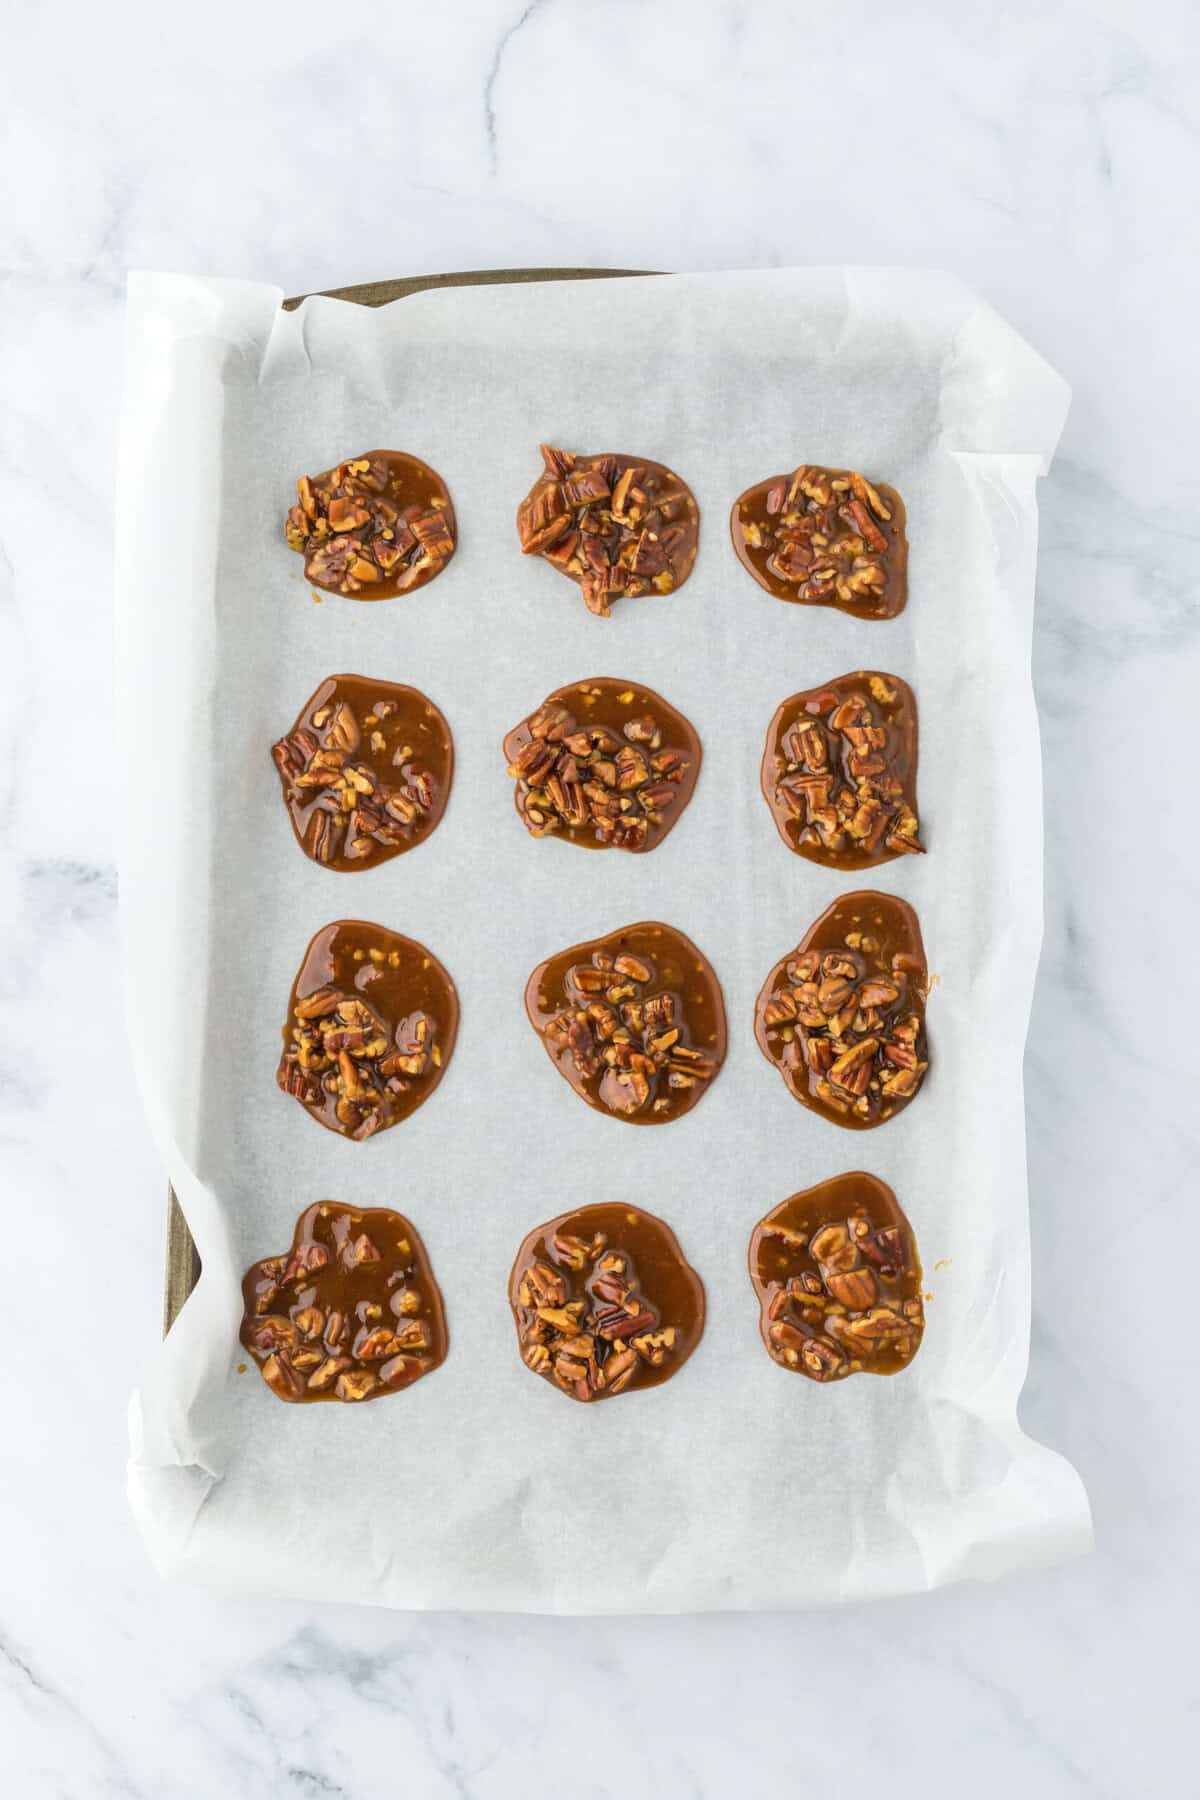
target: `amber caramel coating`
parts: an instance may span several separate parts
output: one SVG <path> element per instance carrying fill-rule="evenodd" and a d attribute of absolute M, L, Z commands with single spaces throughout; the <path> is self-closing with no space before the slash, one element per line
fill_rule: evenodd
<path fill-rule="evenodd" d="M 319 1124 L 343 1136 L 361 1141 L 406 1119 L 428 1099 L 444 1075 L 454 1048 L 458 1021 L 458 996 L 448 972 L 425 946 L 377 924 L 344 919 L 327 925 L 312 939 L 292 987 L 277 1078 L 280 1089 L 296 1098 Z"/>
<path fill-rule="evenodd" d="M 930 1060 L 924 1021 L 929 972 L 916 913 L 902 899 L 872 891 L 856 891 L 839 898 L 815 921 L 797 947 L 774 966 L 758 996 L 755 1015 L 756 1038 L 765 1057 L 777 1067 L 793 1097 L 832 1122 L 850 1129 L 872 1129 L 899 1114 L 918 1092 Z"/>
<path fill-rule="evenodd" d="M 549 836 L 590 849 L 616 848 L 638 854 L 652 850 L 662 842 L 689 804 L 701 763 L 701 743 L 690 721 L 653 690 L 632 681 L 596 677 L 559 688 L 505 737 L 503 746 L 510 776 L 516 781 L 514 800 L 519 818 L 533 837 Z"/>
<path fill-rule="evenodd" d="M 889 1376 L 908 1366 L 919 1349 L 924 1329 L 922 1273 L 913 1231 L 891 1188 L 871 1174 L 851 1171 L 791 1196 L 765 1216 L 752 1233 L 749 1255 L 750 1275 L 760 1309 L 760 1329 L 767 1352 L 779 1366 L 822 1383 L 860 1373 Z"/>
<path fill-rule="evenodd" d="M 833 607 L 860 618 L 887 619 L 902 611 L 907 599 L 907 544 L 903 501 L 891 486 L 872 483 L 856 471 L 803 465 L 790 474 L 774 476 L 747 489 L 733 504 L 730 531 L 738 560 L 758 584 L 774 597 L 792 603 Z"/>
<path fill-rule="evenodd" d="M 688 485 L 666 466 L 646 458 L 608 452 L 584 455 L 541 445 L 544 469 L 517 510 L 517 530 L 524 554 L 539 555 L 580 586 L 588 611 L 606 618 L 616 598 L 662 595 L 677 591 L 692 572 L 698 544 L 699 508 Z"/>
<path fill-rule="evenodd" d="M 911 688 L 897 676 L 876 671 L 856 671 L 791 696 L 778 707 L 768 730 L 761 771 L 762 790 L 781 839 L 796 853 L 825 866 L 854 871 L 880 865 L 900 855 L 922 852 L 916 806 L 918 740 L 916 703 Z"/>
<path fill-rule="evenodd" d="M 656 1215 L 615 1202 L 578 1208 L 534 1229 L 522 1243 L 510 1275 L 509 1292 L 521 1356 L 527 1367 L 570 1398 L 585 1402 L 614 1397 L 632 1389 L 654 1387 L 670 1379 L 692 1353 L 703 1332 L 706 1299 L 700 1278 L 687 1262 L 671 1228 Z"/>
<path fill-rule="evenodd" d="M 540 964 L 528 980 L 525 997 L 527 1014 L 557 1070 L 588 1105 L 612 1117 L 636 1124 L 658 1124 L 678 1118 L 695 1106 L 720 1071 L 727 1048 L 726 1018 L 720 985 L 708 960 L 684 934 L 658 922 L 641 922 L 574 946 Z"/>
<path fill-rule="evenodd" d="M 297 479 L 298 502 L 288 510 L 284 534 L 289 547 L 304 556 L 306 578 L 316 587 L 362 601 L 377 601 L 414 591 L 444 570 L 456 548 L 456 520 L 449 493 L 441 477 L 420 459 L 400 451 L 373 449 L 317 475 Z"/>
<path fill-rule="evenodd" d="M 447 1333 L 442 1298 L 421 1238 L 405 1216 L 385 1209 L 356 1209 L 330 1202 L 318 1202 L 299 1215 L 290 1252 L 254 1263 L 243 1279 L 244 1314 L 239 1336 L 274 1394 L 291 1403 L 326 1401 L 357 1402 L 400 1392 L 439 1365 L 447 1354 Z"/>
<path fill-rule="evenodd" d="M 354 872 L 374 867 L 408 851 L 431 835 L 442 817 L 450 791 L 454 757 L 450 729 L 436 705 L 417 688 L 353 675 L 336 675 L 325 679 L 306 703 L 289 733 L 271 748 L 295 837 L 309 859 L 338 872 Z"/>

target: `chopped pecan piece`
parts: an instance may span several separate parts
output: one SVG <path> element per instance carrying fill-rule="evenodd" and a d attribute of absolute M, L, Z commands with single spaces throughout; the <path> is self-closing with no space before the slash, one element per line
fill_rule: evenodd
<path fill-rule="evenodd" d="M 332 1131 L 362 1140 L 401 1121 L 423 1103 L 438 1084 L 454 1048 L 458 1016 L 457 992 L 446 970 L 422 945 L 376 924 L 341 920 L 323 928 L 311 942 L 293 986 L 277 1078 L 281 1089 L 299 1099 L 311 1116 Z"/>
<path fill-rule="evenodd" d="M 357 1210 L 331 1202 L 318 1202 L 299 1215 L 289 1256 L 254 1263 L 243 1280 L 244 1314 L 240 1336 L 274 1393 L 290 1402 L 327 1401 L 356 1402 L 395 1393 L 438 1366 L 446 1357 L 447 1335 L 441 1295 L 419 1235 L 406 1217 L 384 1209 Z M 283 1262 L 292 1285 L 286 1313 L 263 1319 L 257 1313 L 259 1290 Z"/>
<path fill-rule="evenodd" d="M 524 554 L 540 554 L 562 573 L 578 583 L 589 612 L 608 617 L 614 597 L 670 593 L 682 585 L 692 571 L 698 542 L 699 512 L 694 496 L 681 478 L 657 462 L 610 453 L 586 456 L 542 445 L 544 471 L 517 510 L 517 529 Z"/>
<path fill-rule="evenodd" d="M 647 921 L 573 947 L 539 965 L 526 984 L 526 1013 L 558 1070 L 589 1106 L 640 1125 L 666 1122 L 691 1109 L 720 1070 L 726 1051 L 726 1023 L 721 989 L 712 968 L 694 944 L 671 927 Z"/>
<path fill-rule="evenodd" d="M 912 690 L 896 676 L 861 670 L 792 696 L 778 707 L 768 731 L 761 771 L 762 789 L 781 839 L 795 852 L 823 865 L 852 870 L 885 863 L 897 855 L 922 852 L 916 808 L 917 712 Z"/>
<path fill-rule="evenodd" d="M 311 859 L 343 873 L 372 867 L 406 851 L 429 836 L 442 818 L 452 780 L 453 750 L 449 727 L 439 709 L 418 689 L 343 674 L 327 678 L 311 696 L 289 734 L 271 749 L 296 838 Z"/>
<path fill-rule="evenodd" d="M 690 722 L 658 695 L 642 686 L 610 678 L 597 678 L 558 689 L 530 716 L 506 735 L 503 748 L 515 786 L 516 811 L 533 837 L 551 835 L 588 848 L 617 848 L 640 852 L 655 848 L 669 833 L 691 798 L 701 763 L 701 744 Z"/>
<path fill-rule="evenodd" d="M 438 575 L 453 555 L 456 539 L 455 514 L 443 480 L 419 459 L 397 451 L 377 450 L 346 460 L 317 476 L 301 476 L 297 483 L 299 501 L 287 513 L 285 535 L 289 547 L 304 556 L 306 578 L 320 588 L 364 600 L 383 599 L 416 589 Z"/>
<path fill-rule="evenodd" d="M 924 1328 L 922 1273 L 912 1230 L 891 1189 L 872 1175 L 858 1172 L 841 1175 L 789 1197 L 762 1220 L 751 1235 L 750 1275 L 760 1308 L 760 1330 L 769 1355 L 782 1367 L 820 1381 L 836 1380 L 861 1372 L 887 1376 L 907 1366 L 919 1348 Z"/>
<path fill-rule="evenodd" d="M 919 925 L 914 911 L 897 897 L 864 891 L 839 898 L 810 928 L 800 946 L 776 964 L 758 996 L 755 1019 L 756 1036 L 763 1053 L 779 1070 L 794 1098 L 836 1123 L 851 1128 L 870 1128 L 890 1119 L 916 1095 L 929 1064 L 924 1015 L 929 980 Z"/>
<path fill-rule="evenodd" d="M 649 1213 L 612 1203 L 585 1207 L 536 1228 L 523 1242 L 510 1275 L 509 1292 L 522 1359 L 528 1367 L 572 1399 L 587 1401 L 612 1397 L 631 1387 L 652 1387 L 672 1377 L 694 1349 L 704 1327 L 704 1289 L 665 1222 Z M 548 1292 L 556 1297 L 553 1305 L 540 1298 Z"/>
<path fill-rule="evenodd" d="M 789 475 L 773 477 L 746 490 L 734 501 L 730 531 L 738 558 L 759 585 L 775 597 L 792 602 L 833 607 L 863 618 L 890 618 L 901 612 L 907 599 L 905 515 L 902 499 L 890 486 L 874 486 L 856 471 L 802 466 Z"/>

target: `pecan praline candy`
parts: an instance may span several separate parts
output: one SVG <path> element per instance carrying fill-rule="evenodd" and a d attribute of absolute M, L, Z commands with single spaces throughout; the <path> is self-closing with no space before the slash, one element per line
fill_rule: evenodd
<path fill-rule="evenodd" d="M 783 1368 L 822 1383 L 860 1374 L 893 1375 L 910 1364 L 920 1346 L 924 1330 L 922 1272 L 913 1231 L 891 1188 L 874 1176 L 860 1171 L 841 1175 L 791 1196 L 765 1216 L 752 1233 L 749 1256 L 751 1281 L 760 1306 L 760 1331 L 769 1356 Z"/>
<path fill-rule="evenodd" d="M 734 549 L 744 568 L 766 592 L 786 602 L 833 607 L 860 618 L 887 619 L 903 610 L 907 597 L 907 545 L 904 503 L 893 487 L 870 481 L 854 470 L 802 465 L 790 474 L 769 477 L 743 492 L 733 504 L 730 525 Z"/>
<path fill-rule="evenodd" d="M 535 1228 L 524 1240 L 512 1268 L 508 1293 L 525 1365 L 571 1399 L 586 1402 L 615 1397 L 630 1389 L 656 1387 L 677 1373 L 699 1342 L 705 1318 L 704 1288 L 667 1223 L 646 1210 L 619 1203 L 587 1205 Z"/>
<path fill-rule="evenodd" d="M 523 553 L 541 556 L 562 574 L 578 584 L 588 611 L 606 618 L 617 598 L 662 595 L 678 591 L 693 570 L 698 542 L 700 511 L 689 486 L 667 466 L 647 458 L 611 452 L 586 455 L 541 445 L 544 470 L 518 508 L 517 527 Z"/>

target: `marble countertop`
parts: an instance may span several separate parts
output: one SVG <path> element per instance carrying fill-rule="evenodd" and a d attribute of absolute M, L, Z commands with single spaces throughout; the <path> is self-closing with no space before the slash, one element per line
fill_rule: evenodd
<path fill-rule="evenodd" d="M 5 677 L 0 915 L 8 943 L 0 1065 L 0 1184 L 7 1218 L 5 1476 L 0 1485 L 0 1765 L 19 1800 L 366 1795 L 506 1797 L 560 1784 L 578 1800 L 630 1792 L 709 1797 L 885 1791 L 896 1796 L 1157 1796 L 1184 1792 L 1194 1766 L 1197 1439 L 1184 1280 L 1199 1250 L 1190 969 L 1179 1002 L 1158 949 L 1200 901 L 1194 797 L 1184 770 L 1197 675 L 1196 314 L 1200 291 L 1200 22 L 1185 0 L 946 9 L 918 0 L 837 15 L 805 4 L 483 0 L 371 15 L 384 40 L 371 51 L 360 19 L 316 7 L 94 8 L 69 0 L 10 17 L 0 87 L 8 179 L 0 206 L 0 616 Z M 253 276 L 299 291 L 427 270 L 529 264 L 714 268 L 841 260 L 945 265 L 976 285 L 1071 381 L 1075 400 L 1060 455 L 1044 486 L 1035 673 L 1046 763 L 1046 940 L 1025 1067 L 1036 1288 L 1025 1426 L 1072 1458 L 1093 1496 L 1099 1548 L 1088 1560 L 1006 1583 L 806 1616 L 615 1620 L 415 1616 L 256 1602 L 159 1584 L 124 1502 L 125 1400 L 154 1348 L 161 1303 L 164 1181 L 144 1127 L 123 1044 L 117 952 L 109 578 L 123 280 L 131 265 Z"/>

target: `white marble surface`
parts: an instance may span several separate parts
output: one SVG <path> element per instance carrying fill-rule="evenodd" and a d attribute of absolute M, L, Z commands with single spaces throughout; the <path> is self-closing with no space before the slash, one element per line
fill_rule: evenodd
<path fill-rule="evenodd" d="M 1197 1699 L 1190 1626 L 1197 1597 L 1195 1347 L 1186 1304 L 1197 1256 L 1194 971 L 1166 959 L 1200 898 L 1190 748 L 1198 656 L 1197 354 L 1200 25 L 1189 3 L 877 6 L 546 0 L 374 8 L 74 4 L 7 9 L 0 77 L 0 664 L 5 682 L 0 913 L 9 949 L 0 981 L 0 1191 L 5 1214 L 3 1462 L 0 1516 L 0 1790 L 17 1800 L 367 1795 L 502 1797 L 561 1787 L 573 1796 L 865 1793 L 1147 1797 L 1191 1791 Z M 1046 761 L 1048 930 L 1027 1060 L 1036 1314 L 1024 1422 L 1075 1460 L 1093 1496 L 1099 1542 L 1095 1555 L 1052 1574 L 804 1618 L 611 1621 L 415 1617 L 254 1603 L 158 1584 L 124 1505 L 125 1399 L 155 1343 L 161 1290 L 162 1184 L 128 1073 L 119 1017 L 109 675 L 112 457 L 123 273 L 131 264 L 255 276 L 298 290 L 426 269 L 542 263 L 704 268 L 803 261 L 901 260 L 954 267 L 1009 317 L 1070 379 L 1076 396 L 1061 455 L 1043 489 L 1043 544 L 1035 665 Z M 369 50 L 365 19 L 387 20 L 382 49 Z"/>

